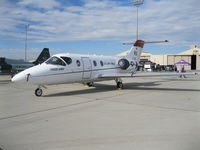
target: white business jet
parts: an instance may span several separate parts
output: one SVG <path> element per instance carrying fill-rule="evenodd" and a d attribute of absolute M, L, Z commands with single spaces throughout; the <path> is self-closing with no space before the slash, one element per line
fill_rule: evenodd
<path fill-rule="evenodd" d="M 33 67 L 25 70 L 17 74 L 12 78 L 12 82 L 21 82 L 33 84 L 37 85 L 39 87 L 35 91 L 36 96 L 42 96 L 42 87 L 45 87 L 45 85 L 61 84 L 66 83 L 84 83 L 88 85 L 88 86 L 92 86 L 94 82 L 106 80 L 115 80 L 118 89 L 123 88 L 122 77 L 129 77 L 162 76 L 169 76 L 167 75 L 176 76 L 180 76 L 180 73 L 160 73 L 138 74 L 136 73 L 137 69 L 140 59 L 140 57 L 144 44 L 149 43 L 155 43 L 168 42 L 167 40 L 163 41 L 151 42 L 146 42 L 138 39 L 135 43 L 124 43 L 127 44 L 132 44 L 133 46 L 130 51 L 126 56 L 104 56 L 90 55 L 68 54 L 58 54 L 54 55 L 47 60 L 43 63 Z M 181 73 L 184 74 L 198 74 L 196 73 Z"/>

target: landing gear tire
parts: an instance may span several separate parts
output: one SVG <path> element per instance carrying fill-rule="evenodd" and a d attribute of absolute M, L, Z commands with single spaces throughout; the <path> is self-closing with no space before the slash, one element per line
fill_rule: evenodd
<path fill-rule="evenodd" d="M 93 87 L 94 86 L 94 82 L 89 82 L 85 84 L 89 87 Z"/>
<path fill-rule="evenodd" d="M 117 88 L 119 89 L 123 89 L 123 83 L 121 82 L 117 82 Z"/>
<path fill-rule="evenodd" d="M 43 91 L 41 90 L 43 89 L 37 88 L 35 91 L 35 95 L 39 97 L 42 96 Z"/>

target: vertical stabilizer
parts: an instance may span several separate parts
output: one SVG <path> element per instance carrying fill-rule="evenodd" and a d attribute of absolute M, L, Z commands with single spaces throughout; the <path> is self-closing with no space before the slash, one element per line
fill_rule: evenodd
<path fill-rule="evenodd" d="M 133 46 L 130 51 L 126 56 L 128 59 L 135 60 L 137 62 L 141 61 L 140 60 L 140 58 L 144 45 L 144 44 L 155 43 L 159 43 L 168 42 L 168 40 L 162 41 L 158 41 L 146 42 L 142 40 L 138 40 L 134 43 L 132 42 L 128 43 L 124 43 L 124 45 L 133 45 Z"/>
<path fill-rule="evenodd" d="M 145 42 L 141 40 L 138 40 L 134 43 L 123 43 L 126 45 L 133 44 L 133 46 L 130 51 L 126 56 L 126 58 L 130 59 L 131 60 L 136 60 L 134 61 L 139 62 L 140 58 L 144 45 Z"/>

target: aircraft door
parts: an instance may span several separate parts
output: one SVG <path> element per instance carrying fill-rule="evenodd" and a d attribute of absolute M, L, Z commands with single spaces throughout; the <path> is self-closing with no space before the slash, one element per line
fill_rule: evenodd
<path fill-rule="evenodd" d="M 82 57 L 81 60 L 82 58 L 83 66 L 83 79 L 89 79 L 91 76 L 92 69 L 92 65 L 90 59 L 87 57 Z"/>

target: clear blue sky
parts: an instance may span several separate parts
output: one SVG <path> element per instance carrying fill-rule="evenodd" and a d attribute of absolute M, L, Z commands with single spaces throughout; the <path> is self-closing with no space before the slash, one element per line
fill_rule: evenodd
<path fill-rule="evenodd" d="M 25 36 L 25 25 L 30 24 L 28 31 L 28 58 L 31 59 L 37 56 L 44 46 L 50 48 L 51 54 L 67 52 L 73 53 L 113 55 L 130 49 L 130 46 L 123 46 L 121 42 L 130 41 L 135 41 L 136 37 L 136 7 L 133 6 L 131 0 L 0 0 L 0 57 L 19 58 L 24 58 Z M 143 5 L 139 9 L 139 38 L 146 41 L 159 40 L 163 40 L 167 39 L 171 43 L 165 44 L 145 45 L 144 51 L 150 52 L 155 54 L 170 53 L 177 53 L 188 49 L 189 45 L 194 44 L 199 45 L 200 33 L 199 27 L 200 23 L 200 1 L 196 0 L 183 1 L 181 0 L 146 0 Z"/>

